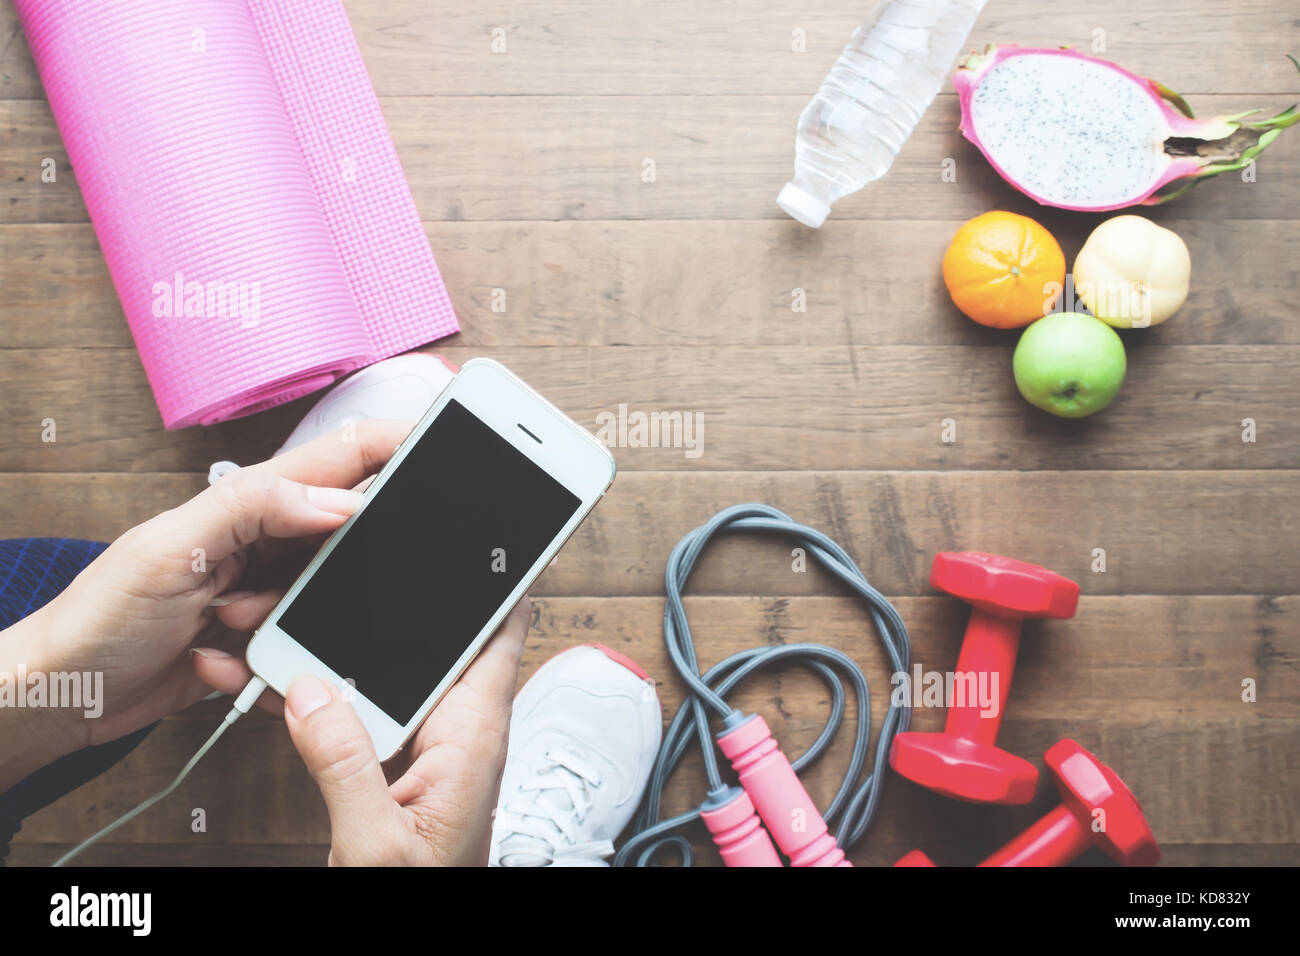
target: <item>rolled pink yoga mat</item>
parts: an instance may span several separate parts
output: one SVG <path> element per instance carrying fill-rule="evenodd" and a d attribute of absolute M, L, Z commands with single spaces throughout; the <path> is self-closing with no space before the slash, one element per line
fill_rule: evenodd
<path fill-rule="evenodd" d="M 456 320 L 341 3 L 324 0 L 15 0 L 21 21 L 167 429 L 237 418 L 305 395 L 364 365 L 458 331 Z"/>

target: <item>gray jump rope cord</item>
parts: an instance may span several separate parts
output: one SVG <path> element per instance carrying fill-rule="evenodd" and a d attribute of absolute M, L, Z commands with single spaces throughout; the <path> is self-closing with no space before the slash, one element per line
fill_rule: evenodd
<path fill-rule="evenodd" d="M 803 545 L 814 559 L 865 599 L 875 627 L 896 674 L 909 672 L 911 647 L 905 624 L 891 603 L 870 584 L 846 550 L 820 531 L 798 523 L 778 509 L 754 503 L 729 507 L 683 537 L 672 550 L 665 572 L 664 638 L 670 657 L 691 692 L 670 723 L 654 763 L 640 811 L 634 820 L 633 835 L 615 855 L 613 866 L 653 866 L 657 855 L 671 845 L 679 851 L 684 867 L 692 864 L 690 842 L 677 830 L 700 818 L 699 808 L 666 820 L 658 820 L 664 787 L 694 736 L 699 742 L 711 795 L 724 790 L 705 707 L 724 718 L 736 712 L 725 700 L 727 693 L 754 671 L 781 662 L 805 665 L 825 683 L 831 695 L 830 715 L 817 738 L 803 754 L 790 762 L 797 773 L 821 757 L 839 730 L 846 708 L 845 678 L 853 686 L 857 724 L 849 766 L 823 816 L 841 848 L 848 849 L 866 833 L 878 808 L 889 749 L 895 734 L 909 729 L 910 707 L 891 704 L 883 722 L 869 774 L 859 783 L 867 758 L 870 739 L 870 692 L 863 670 L 844 652 L 824 645 L 807 643 L 753 648 L 729 656 L 701 675 L 681 593 L 702 551 L 715 535 L 739 531 L 765 532 L 785 536 Z"/>

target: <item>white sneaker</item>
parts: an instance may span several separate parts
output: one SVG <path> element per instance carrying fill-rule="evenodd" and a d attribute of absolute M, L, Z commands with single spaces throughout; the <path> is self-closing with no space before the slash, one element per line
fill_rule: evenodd
<path fill-rule="evenodd" d="M 489 864 L 495 866 L 608 866 L 614 840 L 631 819 L 639 804 L 662 739 L 662 711 L 653 680 L 631 659 L 599 644 L 570 648 L 547 661 L 522 688 L 514 701 L 508 753 L 495 820 Z"/>
<path fill-rule="evenodd" d="M 444 359 L 431 353 L 414 352 L 396 356 L 373 364 L 338 382 L 315 404 L 274 455 L 280 455 L 298 446 L 343 427 L 347 423 L 370 419 L 420 419 L 458 370 Z M 211 465 L 208 482 L 213 483 L 240 466 L 232 462 L 224 461 Z"/>

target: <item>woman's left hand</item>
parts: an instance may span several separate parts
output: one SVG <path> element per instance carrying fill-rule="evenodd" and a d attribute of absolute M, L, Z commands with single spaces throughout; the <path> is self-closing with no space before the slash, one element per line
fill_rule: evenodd
<path fill-rule="evenodd" d="M 37 767 L 75 749 L 116 739 L 203 699 L 211 690 L 196 675 L 188 652 L 241 657 L 250 622 L 261 621 L 302 567 L 324 535 L 338 528 L 364 499 L 354 488 L 386 463 L 410 429 L 411 422 L 365 421 L 263 463 L 235 471 L 185 503 L 125 532 L 48 605 L 7 630 L 0 640 L 0 672 L 102 675 L 102 714 L 88 718 L 81 709 L 44 708 L 22 715 L 17 709 L 0 709 L 0 727 L 12 744 L 0 758 L 0 790 Z"/>

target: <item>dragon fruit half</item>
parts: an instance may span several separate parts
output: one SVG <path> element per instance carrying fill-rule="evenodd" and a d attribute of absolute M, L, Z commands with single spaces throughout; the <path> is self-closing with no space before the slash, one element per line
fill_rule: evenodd
<path fill-rule="evenodd" d="M 1003 179 L 1041 204 L 1076 210 L 1099 211 L 1162 203 L 1181 194 L 1202 178 L 1244 168 L 1287 127 L 1300 121 L 1300 110 L 1296 105 L 1268 119 L 1246 119 L 1260 111 L 1197 120 L 1183 97 L 1153 80 L 1141 78 L 1113 64 L 1069 49 L 1031 49 L 1010 45 L 990 46 L 982 53 L 964 58 L 952 80 L 961 100 L 963 135 L 978 147 Z"/>

